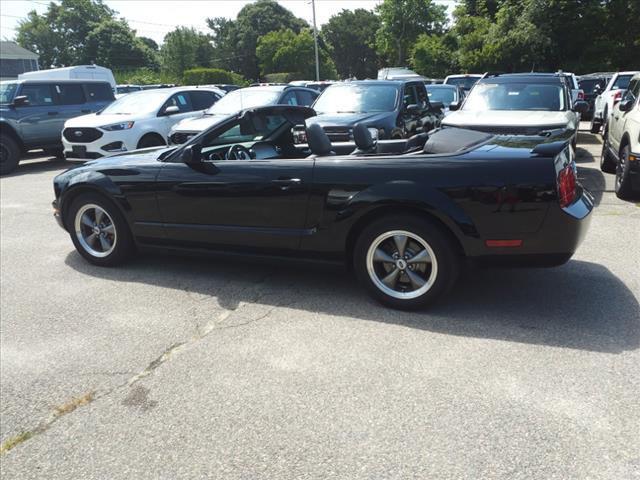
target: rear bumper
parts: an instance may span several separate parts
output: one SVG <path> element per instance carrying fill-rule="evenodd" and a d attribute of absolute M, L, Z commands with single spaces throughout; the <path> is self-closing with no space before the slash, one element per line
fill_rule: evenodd
<path fill-rule="evenodd" d="M 575 253 L 584 239 L 589 228 L 591 220 L 591 213 L 594 207 L 594 201 L 592 195 L 586 190 L 580 187 L 580 194 L 575 202 L 566 208 L 560 208 L 557 204 L 550 207 L 545 220 L 539 231 L 534 234 L 522 235 L 517 237 L 522 240 L 522 245 L 516 248 L 510 247 L 489 248 L 482 245 L 481 250 L 469 257 L 483 264 L 516 266 L 539 267 L 557 266 L 567 262 Z"/>

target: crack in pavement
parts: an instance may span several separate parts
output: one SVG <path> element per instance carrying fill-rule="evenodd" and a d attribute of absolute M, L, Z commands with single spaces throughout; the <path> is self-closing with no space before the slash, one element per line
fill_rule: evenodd
<path fill-rule="evenodd" d="M 259 287 L 265 284 L 271 274 L 267 274 L 257 282 L 243 288 L 241 292 L 245 291 L 252 287 L 257 288 L 258 292 L 250 301 L 242 303 L 234 309 L 227 309 L 213 320 L 207 323 L 204 328 L 196 327 L 196 333 L 189 339 L 182 342 L 176 342 L 168 347 L 157 357 L 148 364 L 143 370 L 131 377 L 125 382 L 107 389 L 96 389 L 54 408 L 53 412 L 46 418 L 40 422 L 36 428 L 23 431 L 19 434 L 3 442 L 0 446 L 0 455 L 4 455 L 10 450 L 32 438 L 49 430 L 53 424 L 65 416 L 70 414 L 77 409 L 95 402 L 112 394 L 117 391 L 130 387 L 142 379 L 150 375 L 177 353 L 194 345 L 216 330 L 223 330 L 243 327 L 262 320 L 268 317 L 278 308 L 290 305 L 294 302 L 275 304 L 264 313 L 241 323 L 224 326 L 219 325 L 232 315 L 241 311 L 244 306 L 255 303 L 265 297 L 267 293 L 259 291 Z M 113 372 L 113 375 L 128 375 L 132 372 Z M 112 375 L 108 372 L 95 372 L 101 375 Z M 89 375 L 89 372 L 80 375 Z"/>

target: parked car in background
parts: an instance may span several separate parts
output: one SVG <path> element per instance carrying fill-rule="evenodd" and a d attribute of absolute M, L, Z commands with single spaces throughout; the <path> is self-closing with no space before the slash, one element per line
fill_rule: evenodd
<path fill-rule="evenodd" d="M 432 84 L 426 84 L 426 88 L 428 96 L 430 102 L 441 102 L 444 106 L 444 114 L 445 116 L 450 113 L 449 106 L 452 103 L 460 104 L 465 97 L 465 93 L 462 87 L 454 85 Z"/>
<path fill-rule="evenodd" d="M 615 102 L 620 100 L 623 91 L 627 89 L 630 81 L 637 71 L 627 71 L 623 72 L 615 72 L 606 86 L 603 91 L 597 93 L 594 103 L 594 111 L 591 122 L 590 129 L 591 133 L 598 133 L 606 123 L 613 108 Z"/>
<path fill-rule="evenodd" d="M 190 118 L 176 124 L 168 135 L 172 144 L 181 144 L 206 129 L 211 127 L 225 118 L 247 108 L 274 105 L 311 106 L 319 95 L 317 91 L 301 87 L 285 85 L 277 85 L 255 86 L 232 91 L 216 104 L 201 115 L 194 118 Z"/>
<path fill-rule="evenodd" d="M 559 74 L 527 73 L 525 74 L 498 74 L 485 77 L 477 83 L 463 102 L 462 106 L 452 103 L 449 107 L 453 112 L 443 119 L 442 125 L 497 133 L 505 133 L 535 135 L 543 134 L 570 140 L 575 148 L 579 123 L 579 113 L 588 110 L 588 105 L 583 101 L 578 101 L 572 104 L 570 86 L 564 76 Z"/>
<path fill-rule="evenodd" d="M 71 119 L 65 123 L 62 138 L 66 158 L 93 159 L 122 152 L 168 144 L 169 131 L 173 125 L 183 119 L 200 115 L 225 94 L 221 90 L 212 88 L 178 87 L 169 89 L 160 89 L 130 93 L 117 100 L 100 112 Z"/>
<path fill-rule="evenodd" d="M 584 100 L 584 91 L 580 89 L 577 76 L 573 73 L 569 72 L 558 71 L 557 73 L 563 76 L 567 79 L 571 94 L 572 105 L 579 100 Z"/>
<path fill-rule="evenodd" d="M 613 106 L 612 113 L 605 127 L 603 135 L 603 146 L 601 158 L 601 169 L 608 173 L 615 173 L 616 177 L 615 184 L 615 192 L 619 198 L 628 199 L 640 192 L 640 74 L 635 74 L 630 81 L 628 88 L 624 93 L 620 101 Z"/>
<path fill-rule="evenodd" d="M 547 143 L 547 137 L 500 136 L 459 129 L 442 129 L 432 134 L 422 148 L 409 154 L 373 153 L 366 151 L 372 140 L 366 128 L 357 128 L 360 149 L 339 155 L 319 124 L 310 122 L 314 111 L 308 107 L 270 106 L 238 111 L 182 146 L 139 151 L 91 162 L 61 174 L 54 179 L 54 216 L 84 260 L 99 266 L 112 266 L 125 262 L 139 250 L 164 248 L 223 253 L 230 252 L 245 257 L 270 255 L 333 262 L 351 267 L 362 286 L 377 300 L 396 309 L 417 309 L 428 305 L 452 289 L 467 258 L 485 264 L 551 266 L 566 263 L 576 251 L 588 229 L 594 199 L 578 182 L 572 149 L 564 142 Z M 291 128 L 304 123 L 307 118 L 308 145 L 293 145 Z"/>
<path fill-rule="evenodd" d="M 480 74 L 456 74 L 454 75 L 450 75 L 445 78 L 443 83 L 447 85 L 451 85 L 460 86 L 464 91 L 468 93 L 475 83 L 484 76 Z"/>
<path fill-rule="evenodd" d="M 379 70 L 377 78 L 379 80 L 412 80 L 423 81 L 426 79 L 414 71 L 409 69 L 405 67 L 392 67 L 390 68 L 384 68 Z"/>
<path fill-rule="evenodd" d="M 120 98 L 122 96 L 132 92 L 141 91 L 143 90 L 141 86 L 139 85 L 125 84 L 121 84 L 123 85 L 117 85 L 116 88 L 116 98 Z"/>
<path fill-rule="evenodd" d="M 578 78 L 578 84 L 580 88 L 584 93 L 584 99 L 589 105 L 589 110 L 582 115 L 581 120 L 590 120 L 593 118 L 595 99 L 598 92 L 602 92 L 611 78 L 611 75 L 607 76 L 601 75 L 583 75 Z"/>
<path fill-rule="evenodd" d="M 18 80 L 35 80 L 58 81 L 67 80 L 81 80 L 107 82 L 115 94 L 116 84 L 115 77 L 110 69 L 95 65 L 80 65 L 76 66 L 66 67 L 27 72 L 23 73 L 18 76 Z"/>
<path fill-rule="evenodd" d="M 323 91 L 330 86 L 336 83 L 335 81 L 293 81 L 288 83 L 289 85 L 303 87 L 312 89 L 317 91 L 321 93 Z"/>
<path fill-rule="evenodd" d="M 363 80 L 336 84 L 328 88 L 322 93 L 313 106 L 318 115 L 310 118 L 308 122 L 320 124 L 332 142 L 353 141 L 353 127 L 358 123 L 362 123 L 372 130 L 379 139 L 400 139 L 407 138 L 419 133 L 428 131 L 439 126 L 443 115 L 441 102 L 430 102 L 423 81 L 397 81 Z"/>
<path fill-rule="evenodd" d="M 54 80 L 38 79 L 0 82 L 0 174 L 6 174 L 12 171 L 18 166 L 21 156 L 29 150 L 44 149 L 46 154 L 62 157 L 63 147 L 60 139 L 65 121 L 78 116 L 101 110 L 115 100 L 110 83 L 102 81 L 80 80 Z"/>
<path fill-rule="evenodd" d="M 142 90 L 162 89 L 165 88 L 173 88 L 177 86 L 174 84 L 149 84 L 147 85 L 142 85 Z"/>
<path fill-rule="evenodd" d="M 224 84 L 210 84 L 206 85 L 199 85 L 200 88 L 208 87 L 212 87 L 217 88 L 225 92 L 226 93 L 242 88 L 242 87 L 236 85 Z"/>

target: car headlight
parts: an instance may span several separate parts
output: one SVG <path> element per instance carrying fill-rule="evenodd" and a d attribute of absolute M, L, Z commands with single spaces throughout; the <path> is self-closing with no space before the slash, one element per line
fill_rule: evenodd
<path fill-rule="evenodd" d="M 133 127 L 135 122 L 131 121 L 127 122 L 119 123 L 100 127 L 102 129 L 106 131 L 118 131 L 130 129 Z"/>

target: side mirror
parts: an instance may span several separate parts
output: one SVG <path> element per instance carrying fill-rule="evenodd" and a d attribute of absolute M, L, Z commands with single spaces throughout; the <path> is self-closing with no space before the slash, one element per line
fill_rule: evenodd
<path fill-rule="evenodd" d="M 441 110 L 445 107 L 444 106 L 443 102 L 439 101 L 431 101 L 430 104 L 432 108 L 432 109 Z"/>
<path fill-rule="evenodd" d="M 201 164 L 202 160 L 201 153 L 199 145 L 189 145 L 183 149 L 180 155 L 181 161 L 186 164 L 190 166 L 197 166 Z"/>
<path fill-rule="evenodd" d="M 589 104 L 583 100 L 579 100 L 574 103 L 573 109 L 572 107 L 573 112 L 584 113 L 588 112 L 589 108 Z"/>
<path fill-rule="evenodd" d="M 618 107 L 621 112 L 627 112 L 631 110 L 633 106 L 634 100 L 630 98 L 626 98 L 628 99 L 624 99 L 620 102 Z"/>
<path fill-rule="evenodd" d="M 420 105 L 416 104 L 409 104 L 405 109 L 407 113 L 414 114 L 418 114 L 421 110 L 421 109 Z"/>
<path fill-rule="evenodd" d="M 451 111 L 455 111 L 459 110 L 460 106 L 460 103 L 458 102 L 453 102 L 449 104 L 449 110 Z"/>
<path fill-rule="evenodd" d="M 180 112 L 179 107 L 175 106 L 168 106 L 168 107 L 164 109 L 163 114 L 164 115 L 168 116 L 176 114 Z"/>
<path fill-rule="evenodd" d="M 28 106 L 30 102 L 29 101 L 28 97 L 26 95 L 22 95 L 20 96 L 16 96 L 13 101 L 13 106 L 15 107 L 24 106 Z"/>

